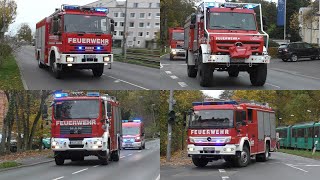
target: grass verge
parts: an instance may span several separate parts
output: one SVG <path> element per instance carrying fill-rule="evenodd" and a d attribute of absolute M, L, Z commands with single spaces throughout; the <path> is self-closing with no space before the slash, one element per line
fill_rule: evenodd
<path fill-rule="evenodd" d="M 316 151 L 312 156 L 312 151 L 308 150 L 300 150 L 284 149 L 279 149 L 278 152 L 281 152 L 294 155 L 310 158 L 314 159 L 318 159 L 319 161 L 320 157 L 320 152 L 318 151 Z"/>
<path fill-rule="evenodd" d="M 22 164 L 12 161 L 6 161 L 8 162 L 4 162 L 0 163 L 0 169 L 11 168 L 12 167 L 16 167 Z"/>
<path fill-rule="evenodd" d="M 114 60 L 118 62 L 130 63 L 131 64 L 139 65 L 148 67 L 155 68 L 159 69 L 160 62 L 159 65 L 146 63 L 146 62 L 134 60 L 126 59 L 126 60 L 121 57 L 114 57 Z"/>
<path fill-rule="evenodd" d="M 3 63 L 0 67 L 0 89 L 5 90 L 7 89 L 22 90 L 24 89 L 21 78 L 20 72 L 17 64 L 12 54 L 4 59 Z"/>

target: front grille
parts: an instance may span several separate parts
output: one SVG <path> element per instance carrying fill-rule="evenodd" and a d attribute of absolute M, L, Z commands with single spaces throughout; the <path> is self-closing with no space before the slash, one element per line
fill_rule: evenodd
<path fill-rule="evenodd" d="M 82 57 L 82 62 L 98 62 L 98 59 L 96 58 L 85 58 L 87 59 L 83 58 Z"/>
<path fill-rule="evenodd" d="M 60 133 L 61 135 L 74 134 L 92 134 L 92 126 L 60 126 Z"/>
<path fill-rule="evenodd" d="M 69 145 L 70 148 L 83 148 L 85 146 L 83 145 Z"/>

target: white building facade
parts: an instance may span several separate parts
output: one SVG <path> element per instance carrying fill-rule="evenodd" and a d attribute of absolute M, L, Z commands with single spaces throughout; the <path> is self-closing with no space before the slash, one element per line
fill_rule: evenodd
<path fill-rule="evenodd" d="M 304 20 L 304 15 L 311 9 L 308 7 L 304 7 L 299 9 L 299 31 L 300 37 L 301 37 L 303 42 L 318 44 L 319 44 L 319 22 L 318 17 L 315 17 L 311 20 Z"/>
<path fill-rule="evenodd" d="M 153 47 L 157 35 L 160 31 L 160 0 L 128 0 L 127 17 L 127 22 L 126 26 L 127 32 L 127 47 L 140 48 Z M 95 2 L 88 4 L 88 6 L 101 7 L 108 7 L 109 11 L 108 17 L 113 18 L 115 22 L 115 30 L 113 38 L 113 42 L 114 46 L 118 47 L 122 46 L 124 31 L 125 9 L 126 1 L 108 0 L 100 0 Z"/>

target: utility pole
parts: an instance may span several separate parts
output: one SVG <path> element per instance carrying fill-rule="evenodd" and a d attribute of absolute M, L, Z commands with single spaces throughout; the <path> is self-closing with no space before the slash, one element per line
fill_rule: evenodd
<path fill-rule="evenodd" d="M 318 15 L 318 19 L 319 23 L 318 21 L 319 26 L 318 35 L 318 45 L 320 48 L 320 15 L 319 17 L 320 11 L 320 1 L 318 2 L 319 4 L 319 10 Z"/>
<path fill-rule="evenodd" d="M 126 0 L 125 7 L 125 12 L 124 23 L 123 38 L 123 45 L 122 49 L 123 49 L 122 53 L 124 57 L 125 60 L 126 58 L 126 50 L 127 42 L 126 44 L 127 38 L 126 40 L 127 36 L 127 16 L 128 4 L 128 0 Z"/>
<path fill-rule="evenodd" d="M 171 158 L 171 145 L 172 129 L 172 125 L 170 121 L 168 123 L 168 137 L 167 146 L 166 161 L 169 162 Z M 169 112 L 173 111 L 173 106 L 174 102 L 173 97 L 173 90 L 170 90 L 169 103 Z"/>
<path fill-rule="evenodd" d="M 286 8 L 287 0 L 284 0 L 284 40 L 286 40 Z"/>

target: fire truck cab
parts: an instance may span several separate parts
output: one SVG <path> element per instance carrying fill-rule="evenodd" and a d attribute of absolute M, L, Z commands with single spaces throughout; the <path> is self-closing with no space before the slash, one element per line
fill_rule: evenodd
<path fill-rule="evenodd" d="M 60 165 L 64 164 L 65 159 L 71 159 L 71 161 L 83 161 L 85 156 L 96 156 L 101 160 L 102 164 L 108 164 L 109 161 L 119 161 L 121 145 L 121 132 L 122 128 L 121 119 L 121 114 L 119 104 L 114 97 L 107 95 L 101 95 L 97 92 L 89 92 L 85 95 L 80 92 L 76 92 L 72 93 L 56 93 L 52 105 L 51 144 L 51 148 L 54 152 L 56 165 Z"/>
<path fill-rule="evenodd" d="M 105 65 L 110 65 L 110 70 L 113 61 L 112 46 L 112 39 L 114 28 L 114 22 L 112 18 L 107 17 L 108 9 L 99 7 L 88 7 L 72 5 L 62 5 L 61 9 L 57 9 L 53 14 L 45 18 L 36 24 L 36 35 L 35 56 L 38 62 L 39 68 L 49 67 L 56 78 L 61 78 L 63 72 L 72 69 L 91 69 L 95 77 L 99 77 L 103 74 Z"/>
<path fill-rule="evenodd" d="M 185 59 L 186 57 L 186 52 L 184 48 L 184 29 L 181 27 L 177 27 L 173 28 L 169 28 L 169 37 L 170 55 L 170 60 L 174 60 L 174 58 L 181 58 Z"/>
<path fill-rule="evenodd" d="M 186 19 L 184 29 L 185 33 L 184 47 L 187 52 L 186 60 L 188 76 L 194 78 L 198 75 L 200 76 L 200 85 L 204 87 L 210 86 L 213 80 L 213 71 L 227 71 L 230 77 L 238 77 L 240 71 L 249 72 L 251 84 L 255 86 L 262 86 L 265 84 L 267 75 L 267 65 L 270 61 L 270 57 L 267 52 L 268 46 L 269 36 L 264 30 L 265 19 L 262 16 L 261 4 L 244 3 L 218 2 L 214 0 L 204 0 L 198 7 L 197 12 L 192 14 Z M 258 19 L 255 12 L 259 10 Z"/>
<path fill-rule="evenodd" d="M 207 101 L 203 102 L 193 102 L 193 109 L 189 112 L 189 117 L 187 122 L 188 126 L 188 156 L 192 158 L 193 164 L 199 167 L 204 167 L 211 161 L 221 159 L 241 167 L 247 166 L 250 161 L 250 157 L 256 157 L 256 161 L 267 161 L 270 156 L 270 152 L 273 152 L 276 148 L 275 114 L 273 110 L 267 105 L 262 105 L 254 103 L 239 103 L 235 101 Z"/>
<path fill-rule="evenodd" d="M 145 149 L 145 138 L 144 125 L 142 121 L 140 120 L 122 120 L 122 139 L 123 137 L 122 148 L 124 149 L 128 148 L 132 148 Z"/>

